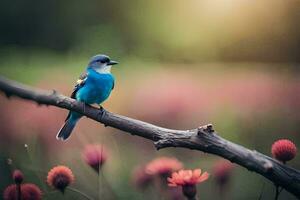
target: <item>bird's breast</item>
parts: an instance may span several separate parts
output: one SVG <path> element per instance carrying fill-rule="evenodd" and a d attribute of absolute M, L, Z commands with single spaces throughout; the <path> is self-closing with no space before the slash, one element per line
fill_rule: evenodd
<path fill-rule="evenodd" d="M 95 103 L 99 104 L 106 100 L 109 96 L 111 92 L 114 83 L 114 79 L 112 75 L 108 74 L 104 74 L 96 77 L 88 77 L 86 82 L 84 86 L 79 90 L 76 96 L 78 100 L 82 101 L 89 104 L 93 104 Z"/>

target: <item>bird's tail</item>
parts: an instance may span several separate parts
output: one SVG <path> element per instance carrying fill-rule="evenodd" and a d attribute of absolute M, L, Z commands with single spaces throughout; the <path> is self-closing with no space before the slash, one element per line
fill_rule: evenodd
<path fill-rule="evenodd" d="M 72 131 L 74 128 L 76 124 L 79 119 L 78 117 L 78 119 L 74 119 L 71 117 L 69 117 L 65 122 L 61 129 L 59 131 L 56 137 L 57 140 L 61 140 L 64 141 L 68 139 L 72 132 Z"/>

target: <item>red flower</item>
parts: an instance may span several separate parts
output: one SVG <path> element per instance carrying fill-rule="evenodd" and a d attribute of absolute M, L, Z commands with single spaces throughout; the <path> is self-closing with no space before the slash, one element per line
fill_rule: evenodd
<path fill-rule="evenodd" d="M 84 150 L 82 156 L 84 161 L 89 165 L 98 173 L 100 169 L 107 159 L 108 155 L 106 150 L 103 146 L 99 145 L 87 145 Z"/>
<path fill-rule="evenodd" d="M 179 172 L 175 172 L 171 174 L 173 175 L 167 179 L 169 183 L 168 185 L 171 187 L 183 186 L 182 187 L 182 191 L 185 196 L 190 199 L 193 199 L 196 195 L 197 191 L 196 188 L 196 184 L 203 182 L 209 178 L 209 174 L 206 172 L 204 172 L 201 176 L 201 169 L 196 169 L 194 170 L 180 170 Z"/>
<path fill-rule="evenodd" d="M 16 184 L 21 184 L 24 178 L 23 174 L 20 170 L 16 170 L 14 171 L 12 177 L 13 175 L 13 180 L 14 180 Z"/>
<path fill-rule="evenodd" d="M 229 180 L 234 166 L 233 165 L 233 164 L 225 160 L 221 160 L 217 162 L 216 162 L 214 166 L 213 171 L 214 176 L 216 179 L 217 183 L 221 186 L 225 185 Z"/>
<path fill-rule="evenodd" d="M 271 151 L 274 158 L 275 158 L 278 160 L 283 162 L 284 163 L 287 161 L 292 160 L 296 155 L 297 148 L 296 147 L 294 143 L 289 140 L 285 139 L 280 139 L 282 140 L 277 140 L 277 141 L 273 143 Z"/>
<path fill-rule="evenodd" d="M 39 187 L 34 184 L 28 183 L 24 184 L 21 184 L 21 199 L 24 200 L 41 200 L 42 198 L 42 193 Z M 17 188 L 16 184 L 14 184 L 9 186 L 4 190 L 3 199 L 6 200 L 16 200 L 17 198 Z"/>
<path fill-rule="evenodd" d="M 209 174 L 206 172 L 204 172 L 201 176 L 201 169 L 196 169 L 194 170 L 181 170 L 178 172 L 176 172 L 172 173 L 172 176 L 168 178 L 169 186 L 173 187 L 180 186 L 191 185 L 195 185 L 208 179 L 209 178 Z"/>
<path fill-rule="evenodd" d="M 65 192 L 64 191 L 66 187 L 74 182 L 74 176 L 72 172 L 68 167 L 64 166 L 57 166 L 53 168 L 48 172 L 47 181 L 48 185 L 63 192 Z"/>
<path fill-rule="evenodd" d="M 174 171 L 176 171 L 182 168 L 183 166 L 181 162 L 174 158 L 165 157 L 162 157 L 155 159 L 147 164 L 146 168 L 146 172 L 151 175 L 168 175 Z"/>
<path fill-rule="evenodd" d="M 136 168 L 135 168 L 133 172 L 132 177 L 133 182 L 137 188 L 144 189 L 150 184 L 152 180 L 152 176 L 146 173 L 145 168 L 146 167 L 142 167 L 140 166 Z"/>

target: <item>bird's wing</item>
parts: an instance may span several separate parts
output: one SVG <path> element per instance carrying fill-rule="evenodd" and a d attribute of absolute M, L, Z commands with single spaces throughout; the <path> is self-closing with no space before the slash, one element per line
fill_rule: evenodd
<path fill-rule="evenodd" d="M 71 98 L 76 99 L 76 94 L 79 89 L 83 87 L 86 81 L 87 77 L 87 73 L 86 72 L 81 75 L 80 76 L 76 83 L 76 84 L 71 95 Z"/>
<path fill-rule="evenodd" d="M 74 99 L 76 99 L 76 94 L 79 89 L 83 87 L 86 81 L 87 77 L 87 73 L 86 72 L 82 74 L 81 74 L 78 80 L 77 81 L 72 93 L 70 97 Z M 66 122 L 69 118 L 71 114 L 71 110 L 65 120 Z"/>
<path fill-rule="evenodd" d="M 115 82 L 113 81 L 112 89 L 110 90 L 113 90 L 115 85 Z"/>

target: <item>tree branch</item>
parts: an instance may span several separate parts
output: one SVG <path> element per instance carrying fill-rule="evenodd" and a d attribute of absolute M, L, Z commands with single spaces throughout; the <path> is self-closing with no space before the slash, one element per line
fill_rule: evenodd
<path fill-rule="evenodd" d="M 285 165 L 269 157 L 254 150 L 250 150 L 240 145 L 231 142 L 219 136 L 211 124 L 194 129 L 188 130 L 175 130 L 163 128 L 141 121 L 133 119 L 89 106 L 70 98 L 57 93 L 55 90 L 51 92 L 32 88 L 16 82 L 0 77 L 0 90 L 5 93 L 7 97 L 14 96 L 34 101 L 40 104 L 51 105 L 69 110 L 75 111 L 107 126 L 110 126 L 128 133 L 135 135 L 154 141 L 154 145 L 158 149 L 169 147 L 179 147 L 202 151 L 220 156 L 261 175 L 273 182 L 274 184 L 282 187 L 300 199 L 300 171 Z"/>

